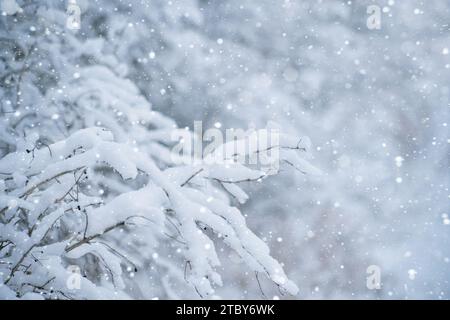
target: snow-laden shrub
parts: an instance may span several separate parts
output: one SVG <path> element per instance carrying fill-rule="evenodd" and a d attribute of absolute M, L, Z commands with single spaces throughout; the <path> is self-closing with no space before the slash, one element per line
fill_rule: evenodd
<path fill-rule="evenodd" d="M 284 273 L 282 265 L 270 254 L 268 246 L 249 229 L 238 205 L 249 198 L 239 184 L 260 182 L 277 171 L 247 166 L 224 158 L 225 164 L 208 164 L 178 165 L 170 151 L 173 131 L 179 130 L 171 119 L 152 110 L 152 106 L 127 77 L 127 69 L 111 54 L 106 54 L 102 39 L 85 39 L 64 29 L 64 8 L 54 8 L 50 1 L 39 4 L 31 2 L 15 13 L 0 17 L 2 50 L 0 54 L 2 114 L 0 118 L 0 189 L 0 298 L 148 298 L 159 294 L 173 299 L 183 295 L 179 288 L 186 285 L 204 299 L 214 293 L 214 286 L 222 285 L 216 248 L 218 242 L 227 244 L 253 271 L 266 275 L 282 291 L 295 295 L 299 288 Z M 280 152 L 280 161 L 304 173 L 313 169 L 305 159 L 310 146 L 308 139 L 281 135 L 279 143 L 267 146 Z M 252 149 L 249 153 L 260 153 L 260 149 Z"/>

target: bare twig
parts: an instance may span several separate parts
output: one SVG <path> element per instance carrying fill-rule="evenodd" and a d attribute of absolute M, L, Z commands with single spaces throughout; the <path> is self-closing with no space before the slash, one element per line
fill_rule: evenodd
<path fill-rule="evenodd" d="M 204 168 L 202 168 L 200 169 L 191 176 L 184 182 L 181 185 L 181 187 L 183 187 L 187 184 L 196 176 L 204 170 Z"/>
<path fill-rule="evenodd" d="M 262 289 L 262 287 L 259 279 L 259 275 L 258 271 L 255 271 L 255 275 L 259 288 L 264 299 L 267 299 L 267 297 Z"/>
<path fill-rule="evenodd" d="M 119 222 L 114 225 L 111 226 L 106 228 L 103 232 L 92 235 L 84 238 L 78 242 L 75 243 L 69 246 L 64 250 L 67 252 L 69 252 L 74 249 L 80 246 L 89 242 L 94 239 L 99 237 L 117 228 L 125 225 L 126 221 L 126 220 Z"/>
<path fill-rule="evenodd" d="M 52 180 L 64 175 L 81 169 L 85 167 L 83 166 L 81 167 L 69 170 L 64 171 L 59 173 L 52 177 L 38 183 L 34 185 L 22 194 L 19 198 L 25 198 L 31 194 L 35 189 L 40 187 L 42 185 Z"/>

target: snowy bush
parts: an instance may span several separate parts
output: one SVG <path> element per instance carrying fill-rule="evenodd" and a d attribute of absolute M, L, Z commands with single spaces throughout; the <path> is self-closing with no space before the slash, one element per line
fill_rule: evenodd
<path fill-rule="evenodd" d="M 266 275 L 283 292 L 296 295 L 298 288 L 286 275 L 281 264 L 271 256 L 268 246 L 248 228 L 238 205 L 249 198 L 239 185 L 246 182 L 259 183 L 279 169 L 248 167 L 231 159 L 224 159 L 223 164 L 208 163 L 177 165 L 169 148 L 177 142 L 170 140 L 174 130 L 179 130 L 172 120 L 153 110 L 151 105 L 132 82 L 126 78 L 126 67 L 112 55 L 106 54 L 102 39 L 83 39 L 63 29 L 63 10 L 32 4 L 23 7 L 23 13 L 2 17 L 2 42 L 6 43 L 2 52 L 2 97 L 1 140 L 3 157 L 0 161 L 1 188 L 0 203 L 0 298 L 89 298 L 148 298 L 156 294 L 172 298 L 180 297 L 170 285 L 177 281 L 190 286 L 202 299 L 214 294 L 214 286 L 223 286 L 220 274 L 216 270 L 220 263 L 215 247 L 217 242 L 226 243 L 254 272 Z M 303 173 L 315 169 L 305 160 L 310 146 L 309 139 L 281 135 L 279 144 L 267 145 L 268 149 L 279 149 L 280 159 Z M 162 280 L 153 289 L 150 280 L 152 272 Z M 249 153 L 261 153 L 257 147 Z"/>

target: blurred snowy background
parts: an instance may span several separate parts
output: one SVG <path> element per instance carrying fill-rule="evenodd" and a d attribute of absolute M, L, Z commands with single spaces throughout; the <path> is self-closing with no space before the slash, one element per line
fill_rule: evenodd
<path fill-rule="evenodd" d="M 251 199 L 240 207 L 250 229 L 270 247 L 272 256 L 281 262 L 287 275 L 300 289 L 296 295 L 285 294 L 265 276 L 258 276 L 220 241 L 215 246 L 223 265 L 216 267 L 225 284 L 215 287 L 215 295 L 224 298 L 274 298 L 289 299 L 320 298 L 407 298 L 450 299 L 449 125 L 450 91 L 450 2 L 445 0 L 417 1 L 388 0 L 359 1 L 229 0 L 158 0 L 138 1 L 124 0 L 74 1 L 80 9 L 80 31 L 66 28 L 68 1 L 1 0 L 0 35 L 0 78 L 2 157 L 16 150 L 6 137 L 17 108 L 40 106 L 38 113 L 48 121 L 37 120 L 35 126 L 48 145 L 61 139 L 45 128 L 69 114 L 70 103 L 58 96 L 58 89 L 74 97 L 82 85 L 110 92 L 116 90 L 97 81 L 87 82 L 97 75 L 103 82 L 114 81 L 108 74 L 98 75 L 93 68 L 87 75 L 77 70 L 84 66 L 106 66 L 123 78 L 131 80 L 148 107 L 175 121 L 179 127 L 192 127 L 194 121 L 202 120 L 205 127 L 236 128 L 264 128 L 268 121 L 276 121 L 288 134 L 308 136 L 312 142 L 312 163 L 323 171 L 323 176 L 310 176 L 282 167 L 279 175 L 265 179 L 264 183 L 246 183 L 242 186 Z M 134 298 L 198 298 L 197 292 L 181 281 L 177 285 L 163 279 L 167 269 L 161 268 L 127 281 L 123 291 Z M 373 291 L 366 287 L 367 267 L 377 265 L 381 272 L 381 288 Z M 380 8 L 379 28 L 368 28 L 369 5 Z M 98 124 L 78 121 L 87 115 L 73 115 L 69 132 Z M 132 293 L 133 282 L 147 282 L 136 295 Z M 45 111 L 51 101 L 59 112 Z M 126 136 L 131 129 L 125 126 L 121 132 Z"/>

